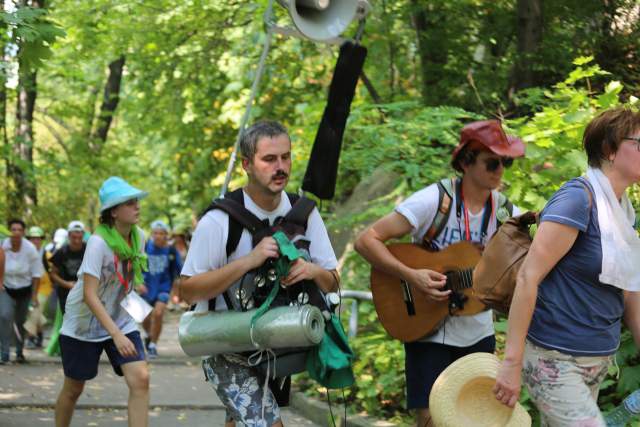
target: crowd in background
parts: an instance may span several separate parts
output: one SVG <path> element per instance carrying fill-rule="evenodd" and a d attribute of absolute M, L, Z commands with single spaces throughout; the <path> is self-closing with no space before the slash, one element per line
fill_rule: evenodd
<path fill-rule="evenodd" d="M 91 232 L 80 220 L 71 221 L 66 228 L 59 228 L 52 232 L 49 240 L 43 228 L 36 225 L 28 226 L 22 219 L 10 219 L 6 232 L 0 231 L 0 365 L 11 361 L 10 348 L 15 347 L 15 363 L 26 363 L 24 349 L 42 349 L 50 355 L 59 355 L 58 335 L 64 314 L 67 296 L 77 280 L 77 276 Z M 145 341 L 150 358 L 157 356 L 156 343 L 161 331 L 164 310 L 183 310 L 189 307 L 179 299 L 175 285 L 181 266 L 181 260 L 185 259 L 188 247 L 190 234 L 185 228 L 172 230 L 163 222 L 158 220 L 151 224 L 149 238 L 144 246 L 155 268 L 162 264 L 157 255 L 168 251 L 173 261 L 169 288 L 157 289 L 152 286 L 145 287 L 146 293 L 142 295 L 152 306 L 159 301 L 160 310 L 154 310 L 153 315 L 148 317 L 143 326 L 147 334 Z M 153 271 L 145 272 L 145 281 L 157 281 L 158 267 Z"/>

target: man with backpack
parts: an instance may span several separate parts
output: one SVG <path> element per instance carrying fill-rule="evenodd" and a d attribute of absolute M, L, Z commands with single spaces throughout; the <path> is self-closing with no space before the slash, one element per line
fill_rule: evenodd
<path fill-rule="evenodd" d="M 311 281 L 324 293 L 337 290 L 339 279 L 336 271 L 337 263 L 326 229 L 318 211 L 310 200 L 284 192 L 291 170 L 291 142 L 286 129 L 277 122 L 257 122 L 243 133 L 240 143 L 242 166 L 248 176 L 248 184 L 242 189 L 226 194 L 224 200 L 216 200 L 201 218 L 194 233 L 182 273 L 180 288 L 181 297 L 191 303 L 196 303 L 195 311 L 221 311 L 250 307 L 251 300 L 238 285 L 247 275 L 280 256 L 278 244 L 271 234 L 278 228 L 285 230 L 299 229 L 294 242 L 307 241 L 310 260 L 299 258 L 291 265 L 287 276 L 280 281 L 285 290 L 304 281 Z M 226 407 L 227 415 L 226 427 L 232 427 L 237 422 L 248 425 L 283 426 L 273 384 L 264 387 L 265 377 L 242 356 L 233 354 L 211 356 L 202 362 L 205 375 Z"/>
<path fill-rule="evenodd" d="M 384 243 L 410 234 L 413 241 L 429 250 L 441 250 L 454 243 L 465 240 L 484 246 L 500 224 L 508 217 L 519 214 L 517 210 L 498 190 L 505 167 L 511 166 L 513 159 L 524 155 L 524 144 L 517 138 L 506 135 L 498 120 L 471 122 L 462 128 L 460 142 L 452 154 L 451 165 L 462 177 L 451 179 L 444 179 L 415 193 L 397 206 L 393 212 L 380 219 L 361 233 L 355 244 L 355 249 L 376 268 L 392 275 L 419 289 L 425 298 L 447 304 L 452 291 L 447 289 L 447 276 L 434 270 L 410 268 L 394 257 Z M 405 343 L 405 375 L 407 387 L 407 408 L 416 411 L 417 426 L 430 426 L 429 395 L 434 382 L 441 372 L 457 359 L 473 352 L 495 352 L 495 341 L 492 314 L 490 309 L 475 315 L 465 316 L 448 316 L 436 332 L 417 341 Z"/>

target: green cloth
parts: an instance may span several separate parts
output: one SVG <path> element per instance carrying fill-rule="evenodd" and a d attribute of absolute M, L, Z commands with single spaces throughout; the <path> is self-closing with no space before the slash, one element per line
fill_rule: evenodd
<path fill-rule="evenodd" d="M 279 247 L 279 250 L 282 256 L 278 259 L 278 263 L 282 262 L 284 265 L 286 262 L 286 271 L 283 277 L 284 277 L 288 274 L 289 264 L 302 256 L 298 250 L 295 246 L 287 237 L 282 231 L 278 231 L 271 236 L 275 239 Z"/>
<path fill-rule="evenodd" d="M 131 247 L 125 240 L 119 232 L 114 227 L 110 227 L 104 224 L 100 224 L 95 230 L 96 234 L 103 238 L 111 250 L 122 260 L 132 262 L 134 277 L 134 285 L 144 284 L 142 272 L 147 270 L 147 256 L 141 251 L 142 243 L 140 240 L 140 233 L 137 226 L 133 226 L 131 230 Z"/>
<path fill-rule="evenodd" d="M 63 316 L 62 311 L 58 304 L 57 308 L 54 323 L 52 327 L 52 333 L 48 344 L 45 351 L 49 356 L 58 356 L 61 354 L 60 350 L 60 346 L 59 339 L 60 331 L 63 321 Z"/>
<path fill-rule="evenodd" d="M 277 242 L 281 256 L 277 259 L 275 264 L 276 280 L 270 293 L 264 303 L 263 303 L 252 317 L 251 322 L 251 327 L 253 327 L 255 323 L 270 307 L 277 294 L 280 287 L 280 279 L 288 276 L 290 266 L 294 261 L 302 256 L 294 245 L 282 231 L 278 231 L 272 236 Z"/>
<path fill-rule="evenodd" d="M 339 320 L 334 314 L 331 314 L 331 320 L 326 323 L 325 335 L 319 345 L 312 348 L 308 354 L 307 359 L 306 367 L 310 377 L 329 389 L 341 388 L 348 387 L 354 384 L 355 380 L 352 368 L 352 362 L 354 357 L 354 353 L 349 346 L 347 337 Z"/>
<path fill-rule="evenodd" d="M 331 313 L 331 320 L 326 322 L 325 333 L 320 344 L 311 348 L 307 354 L 306 368 L 312 378 L 322 385 L 331 389 L 348 387 L 354 384 L 355 380 L 352 368 L 353 352 L 349 346 L 347 337 L 339 320 L 335 315 Z M 279 247 L 281 255 L 276 262 L 275 266 L 277 278 L 269 296 L 252 317 L 251 326 L 268 310 L 279 289 L 280 279 L 288 275 L 290 266 L 295 260 L 303 256 L 283 232 L 279 231 L 272 235 Z"/>

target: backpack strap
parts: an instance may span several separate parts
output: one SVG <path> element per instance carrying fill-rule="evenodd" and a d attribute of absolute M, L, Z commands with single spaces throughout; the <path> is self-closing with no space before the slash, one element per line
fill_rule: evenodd
<path fill-rule="evenodd" d="M 513 216 L 513 210 L 514 206 L 512 202 L 503 194 L 499 192 L 498 194 L 498 198 L 496 206 L 496 214 L 497 228 L 501 226 L 504 221 L 501 221 L 500 218 L 501 216 L 497 213 L 502 209 L 506 209 L 509 218 Z"/>
<path fill-rule="evenodd" d="M 584 188 L 588 196 L 589 202 L 588 206 L 589 210 L 589 215 L 591 215 L 592 204 L 593 202 L 593 197 L 590 183 L 588 183 L 587 179 L 583 177 L 578 177 L 577 180 Z"/>
<path fill-rule="evenodd" d="M 316 203 L 312 200 L 306 197 L 301 197 L 295 194 L 287 193 L 292 206 L 289 212 L 285 215 L 284 220 L 285 223 L 293 223 L 301 227 L 306 230 L 308 222 L 308 217 L 316 206 Z"/>
<path fill-rule="evenodd" d="M 422 243 L 425 248 L 435 249 L 433 241 L 444 229 L 448 220 L 452 205 L 456 178 L 446 178 L 438 182 L 437 185 L 439 193 L 438 206 L 436 214 L 432 223 L 425 234 Z"/>
<path fill-rule="evenodd" d="M 204 211 L 201 216 L 202 217 L 208 212 L 215 209 L 221 210 L 228 214 L 229 220 L 228 234 L 226 246 L 226 252 L 227 258 L 235 251 L 239 243 L 243 230 L 246 228 L 252 235 L 261 229 L 265 227 L 264 223 L 252 213 L 244 207 L 244 198 L 242 189 L 238 189 L 234 191 L 226 193 L 224 197 L 216 199 Z M 233 304 L 226 290 L 222 295 L 228 308 L 232 310 Z M 215 311 L 215 304 L 216 298 L 213 298 L 208 301 L 208 311 Z"/>
<path fill-rule="evenodd" d="M 242 231 L 246 228 L 252 235 L 265 227 L 265 223 L 244 207 L 244 198 L 241 188 L 232 192 L 226 193 L 224 197 L 215 199 L 203 213 L 201 217 L 211 210 L 218 209 L 223 211 L 228 214 L 229 222 L 228 236 L 226 246 L 226 254 L 228 258 L 236 249 L 241 237 Z"/>

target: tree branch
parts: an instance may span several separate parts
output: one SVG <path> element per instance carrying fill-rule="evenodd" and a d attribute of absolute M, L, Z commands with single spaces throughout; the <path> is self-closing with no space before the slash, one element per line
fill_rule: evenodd
<path fill-rule="evenodd" d="M 102 146 L 106 141 L 108 135 L 115 111 L 119 102 L 120 89 L 125 61 L 124 55 L 121 55 L 119 58 L 109 64 L 109 74 L 105 86 L 103 100 L 97 120 L 98 126 L 90 139 L 90 146 L 93 151 L 99 152 Z"/>
<path fill-rule="evenodd" d="M 58 131 L 45 120 L 41 120 L 36 117 L 33 119 L 37 122 L 42 124 L 49 132 L 53 136 L 56 141 L 61 147 L 69 160 L 72 159 L 68 148 L 63 138 Z"/>

